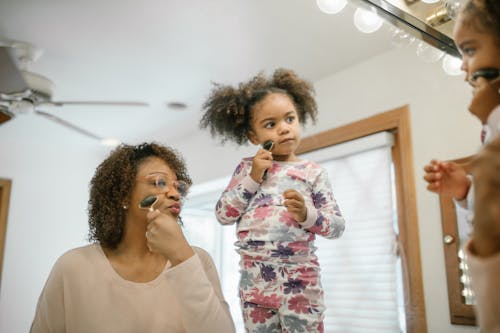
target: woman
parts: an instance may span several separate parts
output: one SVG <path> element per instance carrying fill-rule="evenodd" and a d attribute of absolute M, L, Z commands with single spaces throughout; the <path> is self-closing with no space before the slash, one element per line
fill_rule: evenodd
<path fill-rule="evenodd" d="M 188 244 L 178 223 L 182 200 L 191 182 L 183 160 L 174 150 L 154 143 L 136 146 L 123 145 L 115 149 L 97 169 L 90 185 L 89 214 L 89 237 L 93 244 L 71 250 L 60 257 L 54 266 L 39 299 L 31 332 L 94 332 L 234 332 L 234 327 L 227 304 L 223 297 L 215 266 L 207 252 Z M 140 204 L 143 199 L 152 196 L 157 200 L 149 209 L 140 208 Z"/>

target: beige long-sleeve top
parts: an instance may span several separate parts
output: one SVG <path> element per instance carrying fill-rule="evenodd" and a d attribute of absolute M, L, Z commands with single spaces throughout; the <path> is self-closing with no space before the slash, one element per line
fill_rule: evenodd
<path fill-rule="evenodd" d="M 475 295 L 476 303 L 475 311 L 477 316 L 477 320 L 482 332 L 487 333 L 500 333 L 500 252 L 490 257 L 479 257 L 474 252 L 474 245 L 471 239 L 465 246 L 466 257 L 471 279 L 471 285 Z"/>
<path fill-rule="evenodd" d="M 163 272 L 155 279 L 146 283 L 138 283 L 125 280 L 115 272 L 99 244 L 93 244 L 71 250 L 59 258 L 53 268 L 39 298 L 33 323 L 31 329 L 31 333 L 91 333 L 185 332 L 234 332 L 234 326 L 228 306 L 223 297 L 217 272 L 209 253 L 194 246 L 195 255 L 184 262 L 173 267 L 166 266 Z"/>

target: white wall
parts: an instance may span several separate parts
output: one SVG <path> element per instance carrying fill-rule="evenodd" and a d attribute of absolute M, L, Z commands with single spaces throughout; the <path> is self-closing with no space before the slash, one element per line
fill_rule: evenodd
<path fill-rule="evenodd" d="M 386 53 L 372 60 L 331 76 L 315 84 L 320 112 L 317 126 L 306 128 L 309 135 L 406 104 L 410 104 L 421 247 L 422 263 L 428 329 L 430 333 L 475 332 L 474 328 L 449 325 L 449 319 L 439 206 L 436 196 L 427 192 L 422 177 L 422 166 L 433 157 L 452 158 L 472 154 L 479 146 L 479 124 L 465 111 L 470 92 L 460 77 L 447 77 L 437 64 L 426 64 L 417 59 L 413 50 L 409 48 Z M 63 140 L 47 145 L 27 136 L 24 142 L 11 142 L 8 138 L 9 123 L 0 127 L 0 177 L 13 179 L 0 297 L 0 332 L 16 333 L 27 332 L 32 319 L 37 298 L 56 258 L 70 248 L 84 244 L 87 232 L 86 207 L 88 196 L 88 183 L 96 166 L 106 155 L 106 151 L 85 142 L 74 147 L 66 146 Z M 241 157 L 251 155 L 256 150 L 252 146 L 237 148 L 233 145 L 219 146 L 203 131 L 169 143 L 183 152 L 194 180 L 197 183 L 232 173 Z M 163 141 L 159 135 L 156 140 Z"/>
<path fill-rule="evenodd" d="M 53 264 L 60 255 L 71 248 L 86 244 L 87 230 L 86 212 L 88 197 L 88 184 L 96 167 L 106 154 L 107 150 L 84 138 L 74 146 L 70 146 L 62 140 L 47 143 L 43 138 L 35 138 L 26 131 L 26 140 L 14 142 L 9 139 L 8 132 L 12 129 L 8 122 L 0 126 L 0 177 L 11 179 L 12 183 L 0 291 L 0 333 L 24 333 L 29 331 L 38 297 Z M 53 131 L 61 131 L 62 139 L 72 133 L 56 124 Z M 12 121 L 32 121 L 19 118 Z"/>

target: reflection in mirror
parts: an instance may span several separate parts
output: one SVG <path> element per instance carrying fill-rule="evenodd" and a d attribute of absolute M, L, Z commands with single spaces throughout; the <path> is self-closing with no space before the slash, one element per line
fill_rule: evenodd
<path fill-rule="evenodd" d="M 457 208 L 452 199 L 446 196 L 440 196 L 440 201 L 442 221 L 443 238 L 445 257 L 448 293 L 451 323 L 456 324 L 475 325 L 475 316 L 473 307 L 474 303 L 474 297 L 470 287 L 470 277 L 468 272 L 468 268 L 464 261 L 463 249 L 466 242 L 469 239 L 471 230 L 471 218 L 468 214 L 465 209 Z M 469 164 L 472 160 L 473 156 L 455 160 L 453 161 L 463 166 L 468 173 L 469 171 Z"/>
<path fill-rule="evenodd" d="M 472 226 L 470 222 L 472 218 L 467 210 L 456 207 L 456 218 L 458 242 L 458 253 L 459 271 L 462 301 L 464 303 L 470 305 L 475 305 L 473 293 L 470 287 L 470 276 L 468 271 L 468 267 L 464 259 L 464 247 L 467 241 L 471 237 Z"/>

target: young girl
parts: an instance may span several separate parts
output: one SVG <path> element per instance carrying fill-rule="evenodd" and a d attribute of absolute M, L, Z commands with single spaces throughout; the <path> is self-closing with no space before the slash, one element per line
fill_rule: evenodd
<path fill-rule="evenodd" d="M 500 217 L 497 206 L 492 204 L 495 200 L 498 205 L 499 177 L 498 155 L 500 151 L 500 79 L 493 76 L 500 70 L 500 6 L 497 0 L 467 0 L 462 6 L 454 28 L 454 40 L 463 57 L 462 69 L 466 74 L 466 79 L 473 88 L 473 97 L 468 109 L 483 123 L 482 140 L 485 143 L 491 142 L 480 155 L 473 168 L 475 191 L 471 190 L 472 180 L 466 176 L 465 171 L 454 163 L 434 161 L 424 167 L 426 174 L 424 178 L 428 183 L 428 189 L 438 193 L 453 196 L 464 207 L 474 212 L 472 237 L 465 247 L 465 251 L 471 277 L 471 285 L 475 294 L 478 322 L 483 332 L 500 332 L 500 287 L 499 283 L 500 269 Z M 494 74 L 490 77 L 476 77 L 478 73 L 489 72 Z"/>
<path fill-rule="evenodd" d="M 322 332 L 324 307 L 319 265 L 315 251 L 314 240 L 317 234 L 330 238 L 339 238 L 344 230 L 344 220 L 334 198 L 326 171 L 315 163 L 299 159 L 295 152 L 301 141 L 301 124 L 305 124 L 308 117 L 315 121 L 317 111 L 312 85 L 298 77 L 291 70 L 279 69 L 268 79 L 260 74 L 237 88 L 217 85 L 204 105 L 205 113 L 201 121 L 201 128 L 209 127 L 213 136 L 220 135 L 223 142 L 231 140 L 241 145 L 249 142 L 259 146 L 272 140 L 272 147 L 260 148 L 253 157 L 244 158 L 237 167 L 228 186 L 221 196 L 216 207 L 216 216 L 222 225 L 237 223 L 237 249 L 241 257 L 240 299 L 247 332 Z"/>
<path fill-rule="evenodd" d="M 483 128 L 481 135 L 481 141 L 485 144 L 500 133 L 500 77 L 488 79 L 480 76 L 476 79 L 474 74 L 486 70 L 500 71 L 500 6 L 496 0 L 468 0 L 463 4 L 454 28 L 454 41 L 462 55 L 462 69 L 466 74 L 465 80 L 473 87 L 473 97 L 469 106 L 469 111 L 481 121 Z M 472 197 L 466 197 L 473 192 L 469 190 L 471 183 L 464 170 L 454 163 L 434 160 L 424 167 L 425 174 L 424 178 L 428 183 L 428 189 L 434 192 L 451 196 L 460 201 L 459 203 L 464 207 L 473 203 Z"/>

